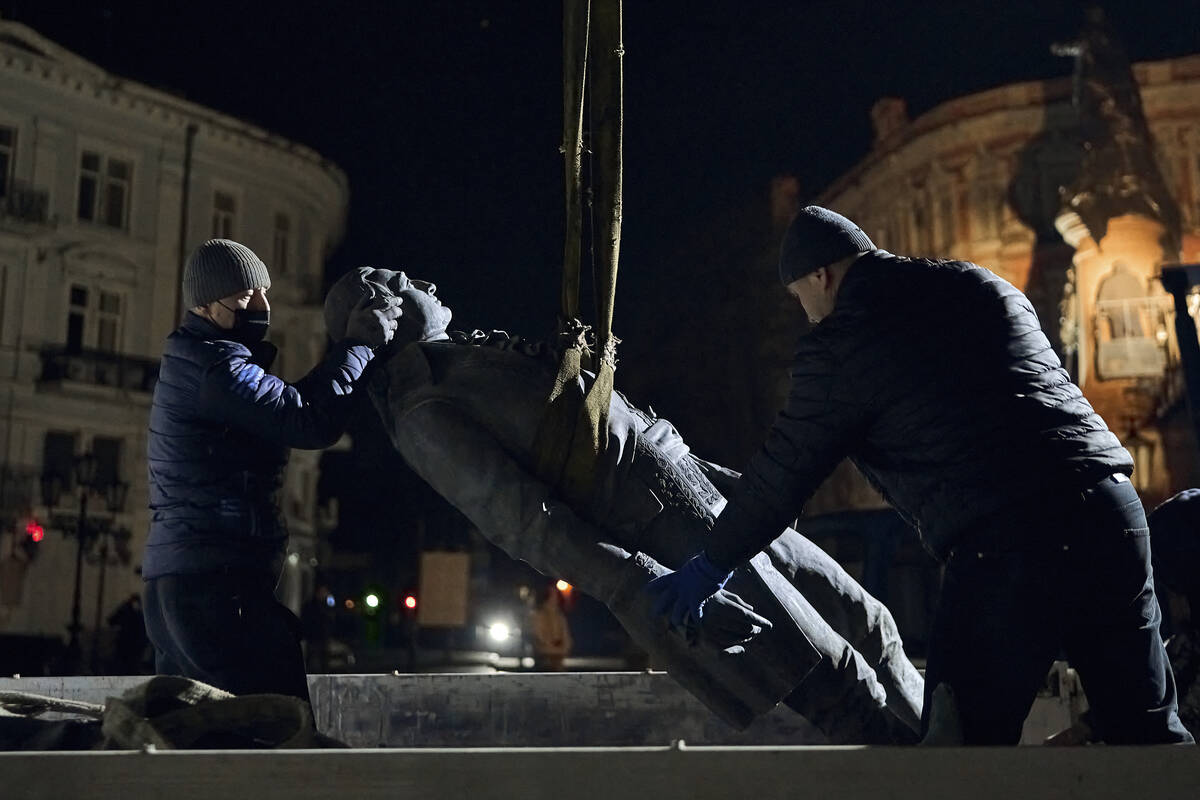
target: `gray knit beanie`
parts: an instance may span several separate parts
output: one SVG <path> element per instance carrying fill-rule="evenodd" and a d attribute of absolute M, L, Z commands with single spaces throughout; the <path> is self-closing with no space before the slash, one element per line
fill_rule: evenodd
<path fill-rule="evenodd" d="M 876 246 L 866 234 L 853 222 L 840 214 L 818 206 L 807 206 L 799 211 L 787 230 L 782 244 L 779 265 L 780 279 L 785 286 L 802 277 L 854 254 L 875 250 Z"/>
<path fill-rule="evenodd" d="M 267 288 L 271 287 L 271 280 L 266 266 L 253 251 L 241 244 L 227 239 L 211 239 L 198 246 L 185 264 L 182 285 L 183 305 L 188 309 L 205 305 L 248 289 Z"/>

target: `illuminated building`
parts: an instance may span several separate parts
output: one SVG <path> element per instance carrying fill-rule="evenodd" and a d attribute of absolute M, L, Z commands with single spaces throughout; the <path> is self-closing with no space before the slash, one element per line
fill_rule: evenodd
<path fill-rule="evenodd" d="M 1183 406 L 1183 385 L 1169 299 L 1156 278 L 1163 263 L 1200 261 L 1200 55 L 1132 65 L 1136 86 L 1121 86 L 1120 69 L 1108 76 L 1085 75 L 1083 107 L 1072 104 L 1073 78 L 1012 84 L 948 101 L 910 121 L 900 98 L 884 98 L 871 109 L 876 138 L 872 151 L 815 200 L 858 221 L 880 247 L 902 254 L 970 260 L 989 268 L 1028 293 L 1051 340 L 1090 401 L 1136 457 L 1135 482 L 1149 505 L 1195 482 L 1196 449 Z M 1086 92 L 1104 92 L 1136 103 L 1138 87 L 1150 138 L 1139 142 L 1133 112 L 1088 125 Z M 830 485 L 814 501 L 813 510 L 833 509 L 862 492 L 851 487 Z M 1070 204 L 1073 198 L 1107 197 L 1108 209 L 1089 220 Z M 777 184 L 775 205 L 787 204 L 789 183 Z M 1108 146 L 1112 165 L 1086 156 Z M 1165 198 L 1145 188 L 1160 180 Z M 1136 149 L 1148 154 L 1139 164 Z M 837 480 L 850 480 L 842 469 Z"/>
<path fill-rule="evenodd" d="M 321 357 L 326 343 L 320 308 L 325 257 L 342 236 L 348 198 L 346 176 L 318 153 L 228 115 L 107 72 L 22 25 L 0 19 L 0 376 L 1 558 L 5 557 L 18 520 L 29 510 L 44 511 L 37 484 L 44 471 L 66 471 L 73 456 L 88 450 L 102 457 L 101 470 L 131 485 L 128 503 L 116 522 L 133 532 L 131 551 L 140 554 L 148 526 L 145 450 L 149 406 L 163 340 L 180 320 L 180 266 L 193 247 L 212 236 L 235 238 L 258 252 L 271 269 L 272 340 L 281 350 L 274 372 L 295 380 Z M 74 546 L 56 531 L 47 532 L 39 558 L 24 570 L 16 604 L 0 604 L 0 632 L 61 635 L 68 616 Z M 316 489 L 319 453 L 294 453 L 280 501 L 294 540 L 285 573 L 301 582 L 309 564 L 317 526 Z M 104 615 L 141 586 L 133 563 L 108 573 Z M 96 569 L 84 569 L 85 619 L 91 620 L 96 589 Z M 62 505 L 69 510 L 77 493 L 65 492 Z M 286 596 L 298 608 L 299 592 Z"/>

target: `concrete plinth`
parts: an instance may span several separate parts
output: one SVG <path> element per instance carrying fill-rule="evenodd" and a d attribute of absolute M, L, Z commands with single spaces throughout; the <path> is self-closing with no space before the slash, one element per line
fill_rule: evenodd
<path fill-rule="evenodd" d="M 587 673 L 561 673 L 309 675 L 310 691 L 319 730 L 355 747 L 578 747 L 664 745 L 680 739 L 696 745 L 825 745 L 824 736 L 793 711 L 781 705 L 741 732 L 724 723 L 663 672 Z M 0 679 L 0 691 L 21 691 L 99 704 L 148 679 L 144 675 Z M 1079 697 L 1074 675 L 1062 666 L 1054 683 L 1058 693 L 1037 698 L 1028 720 L 1022 742 L 1036 745 L 1046 736 L 1068 726 L 1078 711 Z"/>
<path fill-rule="evenodd" d="M 309 675 L 310 692 L 319 730 L 355 747 L 536 747 L 665 745 L 680 738 L 698 745 L 823 744 L 827 740 L 802 717 L 782 705 L 741 732 L 724 723 L 663 672 L 634 673 L 544 673 Z M 22 691 L 99 704 L 148 679 L 143 676 L 0 679 L 0 691 Z"/>

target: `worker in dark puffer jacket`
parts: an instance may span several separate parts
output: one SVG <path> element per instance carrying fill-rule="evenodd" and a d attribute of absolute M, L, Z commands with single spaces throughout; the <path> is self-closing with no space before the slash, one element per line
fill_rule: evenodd
<path fill-rule="evenodd" d="M 946 683 L 956 700 L 968 744 L 1016 744 L 1037 690 L 1061 648 L 1081 675 L 1100 738 L 1109 743 L 1192 742 L 1178 717 L 1175 684 L 1158 631 L 1160 615 L 1151 577 L 1146 515 L 1131 483 L 1132 459 L 1061 367 L 1026 296 L 1010 284 L 975 264 L 904 258 L 879 250 L 855 223 L 826 209 L 810 205 L 799 212 L 782 243 L 780 279 L 814 324 L 798 345 L 787 404 L 746 470 L 701 553 L 647 587 L 675 624 L 702 613 L 701 605 L 738 565 L 781 533 L 840 460 L 847 456 L 918 530 L 926 547 L 946 565 L 928 661 L 925 706 L 927 726 L 932 688 Z"/>
<path fill-rule="evenodd" d="M 275 501 L 290 448 L 319 449 L 332 445 L 343 434 L 354 391 L 376 349 L 391 341 L 400 309 L 396 299 L 366 300 L 355 308 L 344 339 L 334 344 L 322 362 L 294 385 L 267 374 L 275 349 L 263 340 L 270 321 L 266 294 L 271 284 L 266 265 L 249 249 L 231 240 L 213 239 L 198 246 L 185 265 L 182 292 L 188 312 L 183 324 L 167 338 L 151 409 L 148 444 L 151 526 L 143 559 L 144 605 L 147 633 L 155 648 L 157 673 L 184 675 L 237 694 L 273 692 L 309 699 L 295 616 L 273 597 L 288 539 Z"/>

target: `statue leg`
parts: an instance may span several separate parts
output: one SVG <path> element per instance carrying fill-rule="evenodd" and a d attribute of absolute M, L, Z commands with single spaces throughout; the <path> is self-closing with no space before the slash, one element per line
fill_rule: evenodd
<path fill-rule="evenodd" d="M 785 575 L 831 629 L 872 668 L 886 695 L 886 703 L 894 714 L 916 733 L 920 728 L 924 689 L 924 680 L 905 654 L 902 640 L 893 617 L 886 607 L 871 595 L 822 549 L 792 529 L 788 529 L 765 551 L 778 571 Z"/>
<path fill-rule="evenodd" d="M 919 738 L 917 726 L 897 714 L 897 710 L 908 710 L 910 704 L 902 702 L 893 707 L 880 675 L 866 658 L 812 611 L 810 617 L 801 626 L 823 658 L 783 702 L 802 715 L 824 733 L 833 744 L 915 744 Z"/>

